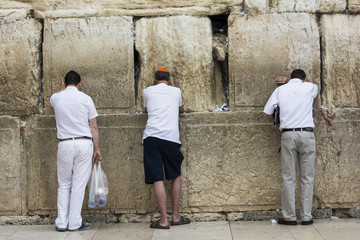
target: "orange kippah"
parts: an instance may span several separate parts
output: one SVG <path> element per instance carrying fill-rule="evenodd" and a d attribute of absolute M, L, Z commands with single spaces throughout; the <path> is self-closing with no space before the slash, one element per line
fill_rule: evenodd
<path fill-rule="evenodd" d="M 164 68 L 161 68 L 156 71 L 158 72 L 168 72 L 168 70 Z"/>

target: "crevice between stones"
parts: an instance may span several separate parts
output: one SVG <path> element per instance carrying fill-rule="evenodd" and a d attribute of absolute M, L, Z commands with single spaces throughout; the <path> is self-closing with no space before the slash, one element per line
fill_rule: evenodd
<path fill-rule="evenodd" d="M 38 106 L 40 109 L 40 113 L 43 114 L 44 114 L 45 110 L 44 91 L 44 70 L 43 51 L 44 33 L 44 19 L 36 19 L 37 21 L 41 23 L 42 28 L 41 29 L 40 37 L 39 56 L 40 74 L 39 79 L 40 83 L 40 90 Z M 32 11 L 32 15 L 34 15 L 34 11 Z"/>
<path fill-rule="evenodd" d="M 318 26 L 319 31 L 319 35 L 320 57 L 320 91 L 319 95 L 320 94 L 319 98 L 321 106 L 323 105 L 322 99 L 323 87 L 323 52 L 322 39 L 321 24 L 321 20 L 322 14 L 318 13 L 316 13 L 316 22 Z"/>
<path fill-rule="evenodd" d="M 139 93 L 138 85 L 139 81 L 140 65 L 140 57 L 139 53 L 136 49 L 135 45 L 136 33 L 135 25 L 137 20 L 138 20 L 142 17 L 134 17 L 133 20 L 133 30 L 132 28 L 133 33 L 134 45 L 133 44 L 134 50 L 134 89 L 135 95 L 134 93 L 135 101 L 135 112 L 137 111 L 138 107 L 138 103 L 137 101 Z"/>
<path fill-rule="evenodd" d="M 215 111 L 227 111 L 229 103 L 229 88 L 228 65 L 228 19 L 229 15 L 226 14 L 219 15 L 209 16 L 212 25 L 213 41 L 213 45 L 214 69 L 214 75 L 215 87 L 214 91 L 215 97 L 215 102 L 219 105 Z M 221 80 L 219 82 L 219 76 L 221 76 Z M 220 94 L 223 97 L 219 97 Z"/>

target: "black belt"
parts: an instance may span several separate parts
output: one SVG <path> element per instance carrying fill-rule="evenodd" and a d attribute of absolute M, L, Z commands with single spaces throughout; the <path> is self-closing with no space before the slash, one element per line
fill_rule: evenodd
<path fill-rule="evenodd" d="M 84 137 L 79 137 L 69 138 L 63 139 L 59 139 L 60 142 L 70 140 L 86 139 L 92 140 L 92 138 L 91 137 L 83 136 Z"/>
<path fill-rule="evenodd" d="M 307 128 L 296 128 L 282 129 L 282 132 L 293 131 L 302 131 L 313 132 L 313 128 L 309 127 L 305 127 Z"/>

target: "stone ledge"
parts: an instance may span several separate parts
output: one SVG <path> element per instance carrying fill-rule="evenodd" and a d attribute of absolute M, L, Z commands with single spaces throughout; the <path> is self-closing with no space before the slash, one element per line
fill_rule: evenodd
<path fill-rule="evenodd" d="M 227 212 L 217 212 L 195 213 L 189 213 L 185 212 L 181 214 L 189 218 L 195 222 L 224 221 L 266 221 L 281 217 L 281 212 L 278 208 L 277 210 L 255 211 Z M 159 213 L 137 214 L 120 214 L 111 213 L 107 214 L 83 214 L 84 221 L 92 223 L 98 222 L 113 223 L 144 223 L 149 222 L 159 217 Z M 0 225 L 39 225 L 54 224 L 57 215 L 36 215 L 32 216 L 0 216 Z M 331 217 L 346 218 L 360 218 L 360 208 L 353 208 L 349 209 L 317 209 L 313 210 L 313 215 L 314 219 L 330 219 Z"/>
<path fill-rule="evenodd" d="M 210 15 L 217 15 L 227 13 L 228 7 L 224 5 L 219 6 L 205 7 L 194 7 L 172 8 L 163 8 L 141 9 L 118 9 L 114 8 L 98 9 L 91 9 L 79 10 L 75 9 L 63 10 L 35 11 L 35 17 L 40 19 L 51 18 L 61 18 L 84 17 L 90 17 L 123 16 L 140 16 L 138 17 L 147 16 L 157 16 L 180 15 L 205 16 Z"/>

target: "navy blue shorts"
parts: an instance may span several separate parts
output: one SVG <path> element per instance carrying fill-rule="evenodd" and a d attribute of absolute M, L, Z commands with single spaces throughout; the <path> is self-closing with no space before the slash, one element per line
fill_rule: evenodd
<path fill-rule="evenodd" d="M 165 171 L 165 176 L 167 180 L 173 180 L 181 175 L 181 164 L 184 158 L 182 153 L 180 150 L 181 144 L 161 139 L 154 137 L 148 137 L 143 141 L 144 153 L 144 161 L 145 179 L 145 183 L 150 184 L 159 181 L 164 181 L 164 169 Z"/>

